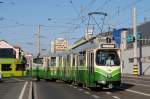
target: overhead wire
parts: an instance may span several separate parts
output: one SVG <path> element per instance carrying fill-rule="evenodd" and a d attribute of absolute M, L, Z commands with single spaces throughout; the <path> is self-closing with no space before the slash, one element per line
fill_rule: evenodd
<path fill-rule="evenodd" d="M 71 4 L 73 4 L 74 9 L 77 14 L 78 14 L 78 19 L 81 19 L 81 22 L 77 25 L 75 27 L 71 27 L 73 28 L 68 30 L 71 30 L 69 32 L 73 31 L 71 32 L 73 32 L 77 29 L 80 28 L 81 24 L 83 24 L 87 19 L 87 15 L 83 16 L 82 17 L 80 13 L 77 13 L 79 11 L 75 10 L 76 8 L 72 1 L 73 0 L 71 0 Z M 89 9 L 88 7 L 93 5 L 94 4 L 96 0 L 92 0 L 88 5 L 89 6 L 84 7 L 84 9 L 82 10 Z M 86 14 L 87 14 L 87 13 L 86 12 Z"/>
<path fill-rule="evenodd" d="M 126 5 L 122 8 L 120 9 L 119 14 L 119 16 L 121 12 L 122 13 L 132 7 L 133 3 L 133 2 Z M 115 19 L 118 14 L 117 15 L 118 11 L 115 11 L 117 12 L 113 12 L 115 13 L 111 15 L 108 19 L 108 20 L 112 20 L 111 21 Z M 134 2 L 136 4 L 140 3 L 142 0 L 136 0 L 138 1 Z M 117 23 L 116 23 L 116 24 L 120 25 Z M 111 22 L 110 24 L 112 24 Z M 124 14 L 125 14 L 125 13 L 124 12 Z M 126 15 L 127 15 L 127 14 L 126 13 Z M 124 17 L 124 16 L 123 15 L 123 17 Z M 118 21 L 118 20 L 117 19 L 117 21 Z"/>
<path fill-rule="evenodd" d="M 75 30 L 80 27 L 81 23 L 82 25 L 83 23 L 84 22 L 87 20 L 87 15 L 86 16 L 85 14 L 84 19 L 83 21 L 83 16 L 82 17 L 81 21 L 82 20 L 79 24 L 79 25 L 73 28 L 73 33 L 74 31 Z M 107 5 L 111 0 L 106 0 L 103 4 L 103 5 Z M 93 5 L 96 0 L 93 1 L 88 4 L 90 5 L 92 3 Z M 100 30 L 102 31 L 102 29 L 100 29 L 99 24 L 96 22 L 97 25 Z M 81 15 L 79 13 L 76 14 Z M 72 2 L 71 2 L 72 4 L 74 3 Z M 94 21 L 96 21 L 95 18 Z M 104 22 L 101 23 L 104 24 Z M 76 9 L 75 11 L 77 12 Z M 74 5 L 73 7 L 75 7 Z M 100 8 L 100 7 L 99 6 L 99 8 Z M 84 9 L 85 9 L 85 8 L 84 7 Z M 88 10 L 89 10 L 89 9 L 88 8 Z M 81 18 L 81 17 L 80 16 L 80 18 Z M 102 24 L 102 26 L 103 26 L 103 25 Z"/>
<path fill-rule="evenodd" d="M 20 27 L 37 27 L 39 25 L 29 25 L 21 24 L 17 24 L 15 25 L 10 25 L 4 26 L 0 26 L 0 28 L 14 28 L 17 27 L 15 28 Z M 62 28 L 68 28 L 68 26 L 62 25 L 50 25 L 52 26 L 48 25 L 50 26 L 46 25 L 41 25 L 42 27 L 55 28 L 59 28 L 57 27 Z"/>
<path fill-rule="evenodd" d="M 101 33 L 103 32 L 103 27 L 105 23 L 104 21 L 105 19 L 105 15 L 101 23 L 98 24 L 97 20 L 92 16 L 94 18 L 92 18 L 96 24 L 99 29 L 100 29 Z M 95 11 L 95 12 L 99 12 L 98 11 L 100 8 L 102 10 L 105 6 L 111 2 L 111 0 L 106 0 L 102 3 L 103 4 L 99 6 Z M 101 26 L 100 28 L 100 24 L 102 24 Z"/>
<path fill-rule="evenodd" d="M 101 7 L 105 7 L 109 2 L 110 4 L 111 0 L 106 0 L 102 5 L 98 7 L 95 11 L 99 11 L 98 10 L 103 8 Z"/>
<path fill-rule="evenodd" d="M 72 29 L 73 31 L 77 29 L 80 27 L 80 25 L 83 23 L 83 21 L 86 21 L 86 20 L 81 21 L 80 23 L 77 25 L 76 26 L 73 26 L 71 27 L 70 32 Z M 71 2 L 73 4 L 73 7 L 78 16 L 80 16 L 81 19 L 82 19 L 80 12 L 78 11 L 78 9 L 75 7 L 75 5 L 73 4 L 73 2 Z M 105 7 L 108 4 L 111 2 L 111 0 L 107 0 L 103 3 Z M 126 6 L 120 9 L 119 13 L 122 13 L 123 11 L 122 10 L 124 10 L 124 11 L 129 8 L 126 8 L 127 6 Z M 1 28 L 19 27 L 19 25 L 9 26 L 8 27 L 6 26 L 6 27 L 0 27 Z M 45 27 L 64 27 L 64 28 L 68 28 L 68 27 L 65 27 L 65 26 L 45 26 Z M 112 16 L 112 19 L 113 19 L 113 17 L 117 17 L 115 16 L 115 13 L 118 13 L 118 11 L 117 11 L 113 14 L 114 16 Z M 26 25 L 20 25 L 20 26 L 28 27 Z M 136 3 L 141 1 L 141 0 L 138 0 Z M 130 3 L 129 5 L 131 5 Z M 92 2 L 92 1 L 90 3 Z M 99 8 L 101 8 L 99 7 Z M 72 0 L 71 0 L 72 1 Z M 95 1 L 96 1 L 96 0 Z M 94 1 L 93 1 L 94 2 Z M 126 9 L 125 9 L 126 8 Z M 146 12 L 146 11 L 145 12 Z M 69 28 L 70 28 L 70 27 Z"/>

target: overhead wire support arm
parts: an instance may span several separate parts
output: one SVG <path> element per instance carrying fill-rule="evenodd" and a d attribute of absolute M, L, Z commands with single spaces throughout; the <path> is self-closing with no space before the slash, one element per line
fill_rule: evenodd
<path fill-rule="evenodd" d="M 89 26 L 90 18 L 91 16 L 92 18 L 100 30 L 102 34 L 103 30 L 103 27 L 105 18 L 107 15 L 107 13 L 101 12 L 91 12 L 89 13 L 88 14 L 89 18 L 88 22 L 88 26 Z M 101 28 L 99 25 L 96 21 L 94 17 L 91 15 L 96 15 L 94 14 L 98 15 L 96 14 L 104 16 L 102 24 Z"/>
<path fill-rule="evenodd" d="M 92 15 L 92 18 L 98 27 L 101 31 L 102 33 L 102 29 L 96 21 L 94 17 Z"/>
<path fill-rule="evenodd" d="M 98 14 L 102 15 L 107 16 L 107 13 L 101 12 L 91 12 L 87 14 L 90 16 L 94 14 Z"/>

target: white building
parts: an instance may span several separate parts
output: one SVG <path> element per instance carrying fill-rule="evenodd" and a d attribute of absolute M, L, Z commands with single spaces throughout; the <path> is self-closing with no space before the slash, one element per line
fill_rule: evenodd
<path fill-rule="evenodd" d="M 137 27 L 138 33 L 139 31 L 142 35 L 142 39 L 137 42 L 141 42 L 139 43 L 138 44 L 137 52 L 138 66 L 138 74 L 141 75 L 150 75 L 150 27 L 149 29 L 150 25 L 150 22 L 146 22 L 148 23 L 145 23 Z M 134 54 L 133 49 L 133 43 L 127 43 L 127 36 L 129 32 L 132 33 L 132 30 L 128 30 L 130 31 L 126 31 L 122 32 L 121 43 L 122 53 L 122 57 L 123 63 L 122 72 L 126 74 L 133 74 L 134 57 L 133 52 Z"/>

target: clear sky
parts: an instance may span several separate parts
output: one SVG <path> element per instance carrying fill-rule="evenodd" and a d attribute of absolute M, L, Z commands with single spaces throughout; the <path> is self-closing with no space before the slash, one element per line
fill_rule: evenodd
<path fill-rule="evenodd" d="M 5 40 L 9 42 L 14 45 L 18 45 L 22 47 L 22 49 L 28 52 L 35 53 L 36 53 L 36 43 L 35 45 L 36 39 L 36 34 L 38 31 L 38 24 L 42 25 L 41 28 L 41 48 L 43 52 L 49 52 L 50 50 L 50 41 L 51 41 L 58 37 L 63 37 L 69 40 L 70 44 L 71 44 L 76 40 L 84 36 L 85 30 L 86 25 L 87 27 L 88 19 L 88 13 L 94 11 L 104 12 L 108 14 L 104 21 L 104 26 L 103 31 L 109 31 L 108 27 L 117 29 L 121 28 L 132 27 L 131 9 L 133 5 L 136 5 L 137 9 L 138 20 L 138 24 L 142 24 L 145 21 L 149 21 L 150 19 L 150 0 L 0 0 L 0 2 L 4 2 L 0 4 L 0 40 Z M 96 15 L 94 16 L 93 16 L 100 27 L 102 26 L 102 22 L 103 16 L 101 15 Z M 95 34 L 99 32 L 100 32 L 100 30 L 93 19 L 90 19 L 89 23 L 94 25 L 95 27 Z"/>

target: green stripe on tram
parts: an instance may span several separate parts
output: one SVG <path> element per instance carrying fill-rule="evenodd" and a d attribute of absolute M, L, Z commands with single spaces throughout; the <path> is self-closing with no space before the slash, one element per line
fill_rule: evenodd
<path fill-rule="evenodd" d="M 107 77 L 107 72 L 101 69 L 97 68 L 96 67 L 96 72 L 106 77 Z"/>
<path fill-rule="evenodd" d="M 112 76 L 114 76 L 120 73 L 122 71 L 120 70 L 122 69 L 118 68 L 112 72 Z"/>
<path fill-rule="evenodd" d="M 105 71 L 101 69 L 97 68 L 96 67 L 96 72 L 106 77 L 107 77 L 108 71 Z M 120 68 L 117 68 L 111 72 L 112 76 L 114 76 L 120 73 Z"/>

